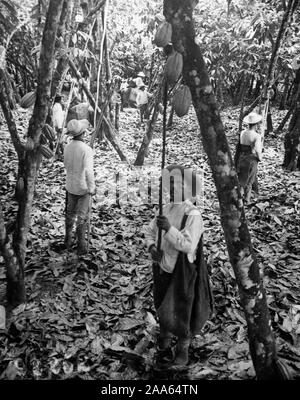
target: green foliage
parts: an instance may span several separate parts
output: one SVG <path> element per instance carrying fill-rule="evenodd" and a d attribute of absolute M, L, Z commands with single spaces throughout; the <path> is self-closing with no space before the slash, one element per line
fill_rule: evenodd
<path fill-rule="evenodd" d="M 160 22 L 164 19 L 162 14 L 158 14 L 162 9 L 162 2 L 157 0 L 135 0 L 130 2 L 123 0 L 111 0 L 109 24 L 109 35 L 111 44 L 115 42 L 114 50 L 112 54 L 114 62 L 113 69 L 115 73 L 126 77 L 134 76 L 139 70 L 149 70 L 152 54 L 156 51 L 156 47 L 152 43 L 155 32 Z"/>
<path fill-rule="evenodd" d="M 18 22 L 18 19 L 16 5 L 12 0 L 0 0 L 0 44 L 5 44 L 5 41 L 8 37 L 9 33 L 11 33 L 15 27 Z"/>
<path fill-rule="evenodd" d="M 196 26 L 198 37 L 198 41 L 203 51 L 213 83 L 217 85 L 218 80 L 221 80 L 227 89 L 236 85 L 240 80 L 253 78 L 259 81 L 265 78 L 272 51 L 283 15 L 282 3 L 271 2 L 235 0 L 225 2 L 213 1 L 201 2 L 196 9 Z M 291 72 L 290 65 L 292 59 L 299 50 L 299 30 L 297 26 L 299 22 L 299 12 L 295 17 L 279 53 L 277 77 Z"/>

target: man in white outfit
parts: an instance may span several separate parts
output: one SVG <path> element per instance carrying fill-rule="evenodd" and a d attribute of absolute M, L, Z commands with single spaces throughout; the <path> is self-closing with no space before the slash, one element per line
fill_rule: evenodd
<path fill-rule="evenodd" d="M 72 138 L 71 142 L 65 147 L 64 154 L 64 163 L 66 170 L 66 188 L 67 194 L 66 217 L 66 226 L 65 244 L 67 249 L 71 248 L 72 244 L 72 230 L 77 217 L 77 225 L 76 230 L 78 246 L 77 250 L 79 255 L 87 253 L 87 245 L 85 237 L 87 229 L 88 215 L 89 211 L 90 197 L 96 193 L 94 174 L 93 151 L 91 147 L 84 143 L 84 136 L 86 131 L 89 126 L 89 122 L 85 119 L 81 120 L 74 119 L 68 122 L 67 129 L 68 133 Z"/>
<path fill-rule="evenodd" d="M 64 112 L 62 107 L 61 100 L 62 99 L 60 95 L 57 95 L 55 98 L 53 107 L 52 112 L 52 116 L 53 126 L 56 132 L 57 136 L 57 140 L 58 144 L 57 148 L 58 152 L 62 154 L 63 156 L 63 145 L 61 141 L 61 137 L 63 129 L 64 117 Z"/>

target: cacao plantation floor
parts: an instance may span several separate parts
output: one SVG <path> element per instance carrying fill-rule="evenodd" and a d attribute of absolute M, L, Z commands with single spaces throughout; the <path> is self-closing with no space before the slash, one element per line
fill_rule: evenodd
<path fill-rule="evenodd" d="M 44 160 L 39 174 L 32 214 L 32 225 L 29 236 L 26 275 L 27 302 L 8 313 L 6 331 L 0 331 L 0 379 L 115 379 L 126 380 L 131 379 L 254 380 L 254 371 L 248 349 L 246 326 L 233 273 L 228 258 L 220 222 L 215 189 L 205 155 L 198 135 L 199 131 L 193 110 L 189 115 L 181 119 L 174 117 L 174 125 L 167 136 L 167 164 L 173 162 L 204 169 L 204 188 L 203 217 L 205 225 L 205 253 L 208 261 L 216 308 L 215 316 L 206 324 L 202 334 L 193 340 L 190 352 L 190 363 L 187 370 L 181 373 L 157 372 L 152 369 L 157 329 L 151 289 L 151 262 L 143 244 L 142 228 L 153 216 L 153 205 L 134 205 L 119 198 L 119 204 L 99 200 L 93 203 L 90 255 L 80 258 L 61 249 L 64 234 L 65 178 L 63 163 L 58 161 L 51 162 Z M 281 169 L 283 154 L 283 133 L 277 137 L 270 135 L 266 140 L 263 160 L 259 165 L 259 177 L 260 195 L 245 209 L 254 246 L 263 274 L 279 354 L 287 364 L 294 379 L 300 378 L 300 331 L 299 327 L 300 307 L 300 206 L 299 195 L 300 185 L 299 172 L 287 173 Z M 15 219 L 17 205 L 13 197 L 17 168 L 17 160 L 5 123 L 0 120 L 1 145 L 0 192 L 7 224 Z M 97 186 L 109 190 L 114 183 L 114 173 L 121 172 L 135 180 L 136 169 L 122 164 L 110 145 L 96 144 L 95 162 Z M 143 128 L 139 127 L 137 110 L 127 109 L 121 113 L 119 142 L 132 164 L 143 135 Z M 143 171 L 151 175 L 159 173 L 161 158 L 161 119 L 157 125 Z M 231 108 L 221 112 L 230 146 L 235 147 L 239 108 Z M 30 112 L 19 109 L 16 113 L 20 134 L 25 133 Z M 3 260 L 0 256 L 0 294 L 3 304 L 5 293 L 5 273 Z M 286 112 L 273 112 L 275 128 Z"/>

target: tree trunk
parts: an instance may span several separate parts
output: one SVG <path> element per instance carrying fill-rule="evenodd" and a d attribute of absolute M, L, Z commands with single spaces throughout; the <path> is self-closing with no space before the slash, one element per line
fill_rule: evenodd
<path fill-rule="evenodd" d="M 286 114 L 281 122 L 275 132 L 275 134 L 279 134 L 283 129 L 285 125 L 291 116 L 293 112 L 293 111 L 292 107 Z"/>
<path fill-rule="evenodd" d="M 208 157 L 216 187 L 221 211 L 221 220 L 227 245 L 230 261 L 234 270 L 239 290 L 242 305 L 244 309 L 248 328 L 250 350 L 256 374 L 258 379 L 277 379 L 282 377 L 278 371 L 276 348 L 265 292 L 261 278 L 259 268 L 252 244 L 245 217 L 239 182 L 233 164 L 231 155 L 207 70 L 200 48 L 195 42 L 195 33 L 193 19 L 193 10 L 198 1 L 192 0 L 164 0 L 164 15 L 173 28 L 172 41 L 176 50 L 182 53 L 184 61 L 183 72 L 183 80 L 190 88 L 197 117 L 199 122 L 203 145 Z"/>
<path fill-rule="evenodd" d="M 106 136 L 107 138 L 115 149 L 120 157 L 121 161 L 128 162 L 127 158 L 123 152 L 115 136 L 113 127 L 108 119 L 103 115 L 103 121 L 105 125 L 106 129 Z M 87 96 L 88 99 L 95 111 L 96 107 L 96 102 L 93 96 L 82 79 L 81 75 L 77 69 L 73 61 L 69 59 L 69 63 L 70 67 L 77 79 L 82 81 L 82 87 Z M 98 105 L 97 107 L 97 111 L 101 117 L 101 110 Z"/>
<path fill-rule="evenodd" d="M 256 82 L 254 92 L 255 99 L 256 98 L 260 95 L 261 85 L 262 84 L 261 80 L 257 79 Z"/>
<path fill-rule="evenodd" d="M 38 153 L 37 149 L 41 130 L 46 118 L 48 109 L 53 66 L 56 35 L 62 8 L 62 2 L 59 0 L 50 0 L 43 34 L 40 57 L 38 76 L 37 97 L 32 116 L 29 123 L 28 136 L 35 142 L 35 149 L 25 152 L 24 164 L 22 164 L 22 175 L 24 178 L 24 189 L 23 194 L 19 200 L 19 205 L 15 229 L 12 244 L 3 225 L 3 217 L 0 222 L 1 228 L 1 235 L 6 235 L 5 242 L 9 244 L 4 252 L 7 251 L 5 259 L 7 263 L 7 298 L 8 302 L 11 306 L 15 306 L 25 301 L 25 291 L 24 272 L 27 243 L 27 237 L 31 221 L 31 214 L 34 192 L 36 173 L 36 166 Z M 13 141 L 16 133 L 12 130 L 10 131 Z M 18 153 L 19 159 L 24 150 L 20 148 Z M 11 126 L 12 121 L 8 121 Z M 2 109 L 3 105 L 1 101 Z"/>
<path fill-rule="evenodd" d="M 119 131 L 119 124 L 120 108 L 120 103 L 116 102 L 118 103 L 115 103 L 115 127 L 116 131 Z"/>
<path fill-rule="evenodd" d="M 300 151 L 300 67 L 297 71 L 294 83 L 294 87 L 296 91 L 295 97 L 293 99 L 291 110 L 292 116 L 287 133 L 286 132 L 284 144 L 285 148 L 285 154 L 284 156 L 283 167 L 291 171 L 299 169 L 300 165 L 300 161 L 299 157 Z"/>
<path fill-rule="evenodd" d="M 287 106 L 287 102 L 289 87 L 290 83 L 289 79 L 289 75 L 287 74 L 284 81 L 284 91 L 281 98 L 279 108 L 279 110 L 285 110 Z"/>
<path fill-rule="evenodd" d="M 276 68 L 279 51 L 282 42 L 292 14 L 293 10 L 294 3 L 298 3 L 298 0 L 289 0 L 287 7 L 283 16 L 279 30 L 277 35 L 275 44 L 274 44 L 270 61 L 268 68 L 268 71 L 266 81 L 264 87 L 262 98 L 265 102 L 268 98 L 268 92 L 271 88 L 273 84 L 275 70 Z"/>
<path fill-rule="evenodd" d="M 173 106 L 172 104 L 171 108 L 167 124 L 167 128 L 171 128 L 173 126 L 173 122 L 174 112 L 175 111 Z"/>
<path fill-rule="evenodd" d="M 78 0 L 65 0 L 63 5 L 58 32 L 63 40 L 65 47 L 69 48 L 70 42 L 70 38 L 72 31 L 72 24 L 75 19 L 75 17 L 78 5 Z M 53 99 L 57 91 L 62 78 L 65 74 L 65 72 L 68 67 L 68 62 L 69 54 L 64 54 L 59 58 L 56 69 L 53 74 L 53 77 L 51 87 L 51 98 Z"/>
<path fill-rule="evenodd" d="M 285 136 L 284 147 L 285 145 L 285 152 L 283 166 L 285 168 L 289 171 L 293 171 L 300 168 L 300 104 L 295 109 L 294 114 L 291 120 L 288 132 Z"/>
<path fill-rule="evenodd" d="M 158 118 L 159 112 L 159 105 L 162 100 L 162 89 L 160 88 L 161 82 L 160 80 L 159 90 L 156 96 L 152 116 L 148 123 L 147 130 L 145 133 L 143 140 L 139 149 L 137 155 L 136 159 L 134 163 L 135 166 L 142 166 L 144 163 L 145 158 L 148 152 L 149 146 L 152 139 L 153 132 Z"/>
<path fill-rule="evenodd" d="M 249 97 L 252 95 L 253 89 L 254 79 L 254 75 L 252 75 L 250 81 L 249 89 L 248 93 Z"/>

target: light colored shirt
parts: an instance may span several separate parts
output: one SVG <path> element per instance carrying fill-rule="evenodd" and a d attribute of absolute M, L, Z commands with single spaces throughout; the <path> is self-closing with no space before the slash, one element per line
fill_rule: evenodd
<path fill-rule="evenodd" d="M 94 170 L 93 169 L 94 165 L 93 158 L 93 152 L 92 148 L 83 142 L 79 140 L 73 140 L 65 147 L 64 154 L 64 163 L 66 170 L 66 190 L 70 193 L 76 195 L 82 195 L 94 192 L 95 188 Z"/>
<path fill-rule="evenodd" d="M 140 90 L 139 89 L 138 94 L 136 100 L 136 102 L 138 106 L 142 105 L 147 104 L 149 99 L 151 96 L 151 94 L 145 90 L 144 91 Z"/>
<path fill-rule="evenodd" d="M 170 203 L 164 206 L 163 211 L 163 215 L 167 217 L 171 225 L 171 226 L 168 232 L 163 231 L 162 236 L 161 249 L 163 252 L 162 258 L 160 262 L 160 266 L 165 272 L 172 273 L 175 267 L 179 251 L 186 253 L 189 261 L 191 263 L 195 260 L 198 243 L 204 230 L 202 217 L 200 211 L 188 200 L 183 202 L 178 204 Z M 156 217 L 151 221 L 150 225 L 144 228 L 145 239 L 148 250 L 153 244 L 157 245 L 158 233 L 158 229 L 156 223 Z M 182 219 L 186 213 L 188 216 L 184 229 L 181 230 Z"/>
<path fill-rule="evenodd" d="M 53 107 L 52 113 L 53 111 L 53 118 L 52 116 L 53 122 L 53 124 L 54 128 L 61 129 L 63 128 L 64 116 L 64 112 L 61 104 L 56 102 Z"/>
<path fill-rule="evenodd" d="M 260 134 L 255 131 L 256 130 L 251 130 L 247 129 L 247 130 L 242 131 L 240 137 L 240 143 L 243 145 L 248 145 L 252 147 L 252 152 L 257 156 L 260 161 L 262 160 L 262 145 L 261 138 Z"/>
<path fill-rule="evenodd" d="M 144 83 L 141 77 L 138 77 L 132 80 L 136 83 L 137 88 L 138 88 L 144 84 Z"/>

